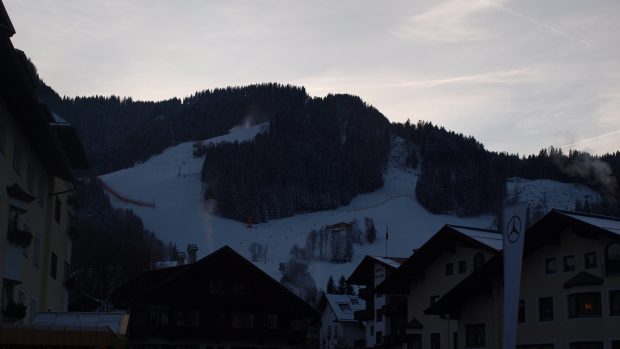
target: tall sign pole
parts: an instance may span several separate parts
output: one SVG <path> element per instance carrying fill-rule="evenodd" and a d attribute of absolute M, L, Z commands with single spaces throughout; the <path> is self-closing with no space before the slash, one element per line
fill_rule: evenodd
<path fill-rule="evenodd" d="M 504 208 L 503 225 L 503 261 L 504 269 L 503 316 L 503 349 L 516 349 L 519 297 L 522 267 L 524 238 L 527 207 L 527 203 L 518 203 Z"/>

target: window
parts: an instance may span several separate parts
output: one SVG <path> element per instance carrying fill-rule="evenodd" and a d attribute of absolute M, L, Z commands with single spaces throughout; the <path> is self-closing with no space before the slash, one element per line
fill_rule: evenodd
<path fill-rule="evenodd" d="M 350 313 L 352 311 L 350 306 L 348 304 L 344 303 L 338 303 L 340 310 L 346 313 Z"/>
<path fill-rule="evenodd" d="M 232 317 L 232 327 L 234 328 L 241 329 L 245 329 L 254 328 L 254 314 L 250 313 L 247 313 L 233 312 Z"/>
<path fill-rule="evenodd" d="M 278 315 L 276 314 L 266 314 L 265 321 L 265 328 L 271 330 L 277 330 L 278 328 Z"/>
<path fill-rule="evenodd" d="M 50 272 L 50 276 L 54 279 L 56 279 L 57 273 L 57 265 L 58 259 L 55 253 L 52 252 L 51 255 Z"/>
<path fill-rule="evenodd" d="M 554 257 L 550 258 L 547 258 L 545 264 L 545 274 L 555 274 L 557 271 L 557 265 L 556 258 Z"/>
<path fill-rule="evenodd" d="M 612 242 L 606 247 L 605 258 L 605 269 L 607 275 L 611 275 L 620 274 L 620 243 L 616 242 Z"/>
<path fill-rule="evenodd" d="M 21 175 L 21 149 L 20 145 L 17 140 L 15 140 L 14 145 L 13 161 L 12 165 L 15 172 L 18 176 Z"/>
<path fill-rule="evenodd" d="M 374 334 L 374 326 L 371 326 L 370 329 L 370 335 L 373 336 L 374 336 L 375 332 Z"/>
<path fill-rule="evenodd" d="M 525 322 L 526 314 L 525 301 L 523 300 L 519 300 L 518 311 L 518 323 L 523 323 Z"/>
<path fill-rule="evenodd" d="M 481 252 L 479 252 L 475 254 L 473 262 L 473 266 L 474 270 L 476 270 L 481 266 L 483 265 L 485 261 L 485 257 L 483 253 Z"/>
<path fill-rule="evenodd" d="M 431 333 L 430 336 L 430 348 L 433 349 L 440 349 L 441 347 L 440 337 L 440 333 Z"/>
<path fill-rule="evenodd" d="M 616 316 L 620 315 L 620 290 L 612 290 L 614 291 L 609 291 L 609 297 L 610 315 L 612 316 Z"/>
<path fill-rule="evenodd" d="M 376 310 L 376 322 L 382 322 L 383 320 L 382 314 L 380 310 Z"/>
<path fill-rule="evenodd" d="M 55 210 L 54 208 L 55 221 L 59 224 L 60 224 L 62 209 L 62 204 L 59 198 L 57 196 L 55 199 Z"/>
<path fill-rule="evenodd" d="M 603 342 L 601 341 L 593 341 L 589 342 L 576 342 L 570 343 L 570 349 L 603 349 L 604 347 Z"/>
<path fill-rule="evenodd" d="M 541 297 L 543 298 L 539 298 L 539 320 L 542 321 L 553 321 L 554 316 L 553 301 L 553 297 Z"/>
<path fill-rule="evenodd" d="M 597 268 L 597 256 L 596 252 L 588 252 L 590 253 L 585 253 L 584 257 L 584 261 L 585 269 L 593 269 Z"/>
<path fill-rule="evenodd" d="M 40 267 L 41 253 L 41 243 L 39 238 L 38 237 L 34 237 L 33 252 L 33 265 L 36 267 Z"/>
<path fill-rule="evenodd" d="M 453 349 L 458 349 L 458 332 L 453 332 L 453 340 L 452 338 Z"/>
<path fill-rule="evenodd" d="M 174 313 L 175 325 L 180 327 L 184 327 L 185 325 L 185 316 L 184 312 L 180 310 L 176 310 Z"/>
<path fill-rule="evenodd" d="M 220 280 L 216 280 L 214 279 L 209 281 L 209 293 L 212 295 L 221 295 L 225 294 L 224 285 L 224 283 Z"/>
<path fill-rule="evenodd" d="M 190 311 L 186 311 L 186 326 L 189 327 L 199 327 L 200 325 L 200 311 L 196 310 L 188 310 Z"/>
<path fill-rule="evenodd" d="M 448 276 L 453 275 L 454 273 L 454 264 L 452 263 L 447 263 L 445 266 L 445 275 Z"/>
<path fill-rule="evenodd" d="M 466 347 L 482 347 L 486 346 L 486 341 L 485 324 L 469 324 L 465 326 L 465 335 Z"/>
<path fill-rule="evenodd" d="M 588 292 L 586 293 L 579 293 L 568 295 L 569 314 L 569 318 L 590 317 L 601 317 L 601 294 L 598 292 Z"/>
<path fill-rule="evenodd" d="M 38 306 L 36 298 L 31 297 L 30 301 L 29 312 L 29 318 L 31 324 L 38 310 Z"/>
<path fill-rule="evenodd" d="M 232 286 L 231 293 L 235 295 L 243 295 L 245 290 L 244 286 L 242 282 L 241 282 L 236 281 L 232 283 Z"/>
<path fill-rule="evenodd" d="M 563 270 L 564 272 L 568 272 L 575 271 L 575 257 L 574 255 L 570 255 L 568 256 L 564 256 L 563 259 Z"/>
<path fill-rule="evenodd" d="M 432 305 L 441 297 L 438 295 L 433 295 L 435 296 L 431 296 L 430 299 L 430 305 Z"/>
<path fill-rule="evenodd" d="M 611 343 L 611 349 L 620 349 L 620 340 L 612 340 Z"/>
<path fill-rule="evenodd" d="M 44 206 L 47 192 L 47 184 L 46 179 L 44 175 L 40 175 L 39 180 L 38 191 L 37 200 L 40 206 L 42 207 Z"/>
<path fill-rule="evenodd" d="M 465 274 L 467 271 L 467 266 L 466 261 L 459 261 L 458 266 L 458 270 L 459 274 Z"/>
<path fill-rule="evenodd" d="M 376 344 L 379 345 L 383 343 L 383 332 L 381 331 L 377 331 L 376 336 Z"/>

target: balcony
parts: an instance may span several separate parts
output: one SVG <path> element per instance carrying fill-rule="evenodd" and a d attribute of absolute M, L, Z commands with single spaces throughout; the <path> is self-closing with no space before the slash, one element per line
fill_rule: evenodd
<path fill-rule="evenodd" d="M 7 234 L 7 240 L 12 244 L 19 247 L 23 248 L 27 248 L 31 244 L 33 237 L 31 233 L 27 231 L 17 228 L 17 224 L 10 224 Z"/>

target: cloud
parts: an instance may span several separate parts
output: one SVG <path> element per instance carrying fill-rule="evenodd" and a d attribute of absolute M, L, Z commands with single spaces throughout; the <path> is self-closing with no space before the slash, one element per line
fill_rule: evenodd
<path fill-rule="evenodd" d="M 493 36 L 492 32 L 478 28 L 472 20 L 472 16 L 488 10 L 496 9 L 494 1 L 484 0 L 451 0 L 432 7 L 423 13 L 412 16 L 406 23 L 395 31 L 394 34 L 401 38 L 419 40 L 425 40 L 445 42 L 458 42 L 482 40 L 487 39 Z"/>

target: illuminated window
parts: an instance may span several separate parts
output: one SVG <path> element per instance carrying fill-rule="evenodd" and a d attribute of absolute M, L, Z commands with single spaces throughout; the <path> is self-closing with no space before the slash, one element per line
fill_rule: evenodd
<path fill-rule="evenodd" d="M 570 255 L 568 256 L 564 256 L 563 259 L 563 270 L 564 272 L 568 272 L 575 271 L 575 257 L 574 255 Z"/>
<path fill-rule="evenodd" d="M 602 317 L 601 304 L 601 294 L 598 292 L 588 292 L 586 293 L 579 293 L 568 295 L 569 314 L 569 318 L 590 317 Z"/>
<path fill-rule="evenodd" d="M 545 262 L 545 273 L 548 274 L 553 274 L 557 272 L 557 262 L 555 257 L 551 257 L 553 258 L 547 258 Z"/>

